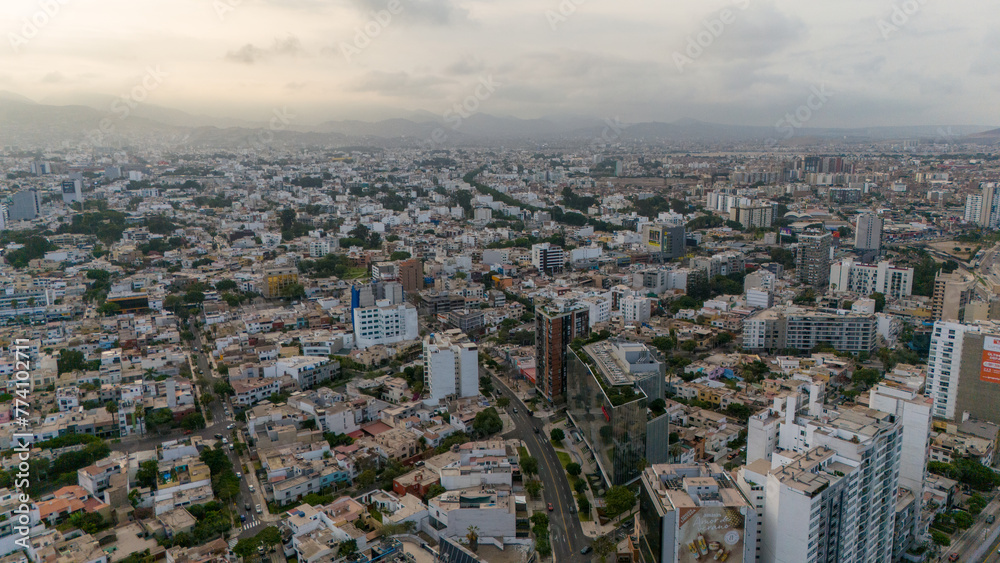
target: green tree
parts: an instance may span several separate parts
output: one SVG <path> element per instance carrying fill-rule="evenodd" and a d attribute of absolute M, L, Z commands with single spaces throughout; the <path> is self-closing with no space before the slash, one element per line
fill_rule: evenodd
<path fill-rule="evenodd" d="M 441 484 L 435 483 L 429 487 L 427 492 L 424 498 L 425 502 L 426 502 L 446 492 L 446 490 Z"/>
<path fill-rule="evenodd" d="M 852 377 L 852 381 L 856 384 L 860 384 L 870 388 L 877 384 L 882 378 L 881 374 L 877 370 L 870 368 L 863 368 L 855 371 Z"/>
<path fill-rule="evenodd" d="M 531 456 L 526 456 L 520 460 L 520 465 L 522 473 L 527 476 L 532 476 L 538 474 L 539 464 L 537 459 Z"/>
<path fill-rule="evenodd" d="M 199 413 L 196 412 L 190 413 L 184 416 L 181 421 L 181 426 L 186 430 L 192 431 L 202 429 L 206 427 L 206 423 L 203 415 Z"/>
<path fill-rule="evenodd" d="M 592 545 L 595 554 L 602 563 L 605 563 L 610 555 L 616 551 L 617 547 L 615 543 L 610 536 L 605 535 L 594 539 Z"/>
<path fill-rule="evenodd" d="M 886 304 L 886 297 L 883 293 L 876 292 L 872 293 L 870 297 L 875 301 L 875 312 L 883 312 Z"/>
<path fill-rule="evenodd" d="M 509 406 L 510 402 L 509 398 L 505 396 L 502 396 L 497 399 L 497 406 L 500 408 L 505 408 Z"/>
<path fill-rule="evenodd" d="M 338 552 L 338 557 L 347 557 L 353 555 L 357 552 L 357 545 L 356 540 L 351 540 L 343 542 L 339 545 Z"/>
<path fill-rule="evenodd" d="M 473 421 L 473 430 L 480 436 L 487 436 L 501 431 L 503 427 L 503 423 L 498 413 L 495 408 L 491 407 L 477 413 Z"/>
<path fill-rule="evenodd" d="M 609 517 L 613 518 L 628 511 L 635 505 L 636 498 L 634 493 L 626 487 L 622 486 L 612 486 L 607 492 L 605 496 L 606 510 Z"/>
<path fill-rule="evenodd" d="M 565 438 L 565 434 L 563 430 L 558 428 L 553 428 L 550 433 L 551 440 L 554 442 L 561 442 Z"/>
<path fill-rule="evenodd" d="M 589 514 L 591 510 L 591 505 L 585 494 L 578 495 L 578 502 L 579 512 L 582 514 Z"/>
<path fill-rule="evenodd" d="M 946 534 L 938 530 L 931 529 L 931 535 L 933 543 L 940 546 L 946 547 L 951 545 L 951 538 Z"/>
<path fill-rule="evenodd" d="M 363 471 L 356 477 L 355 481 L 358 487 L 365 488 L 369 487 L 374 484 L 376 478 L 376 474 L 374 470 L 369 469 L 364 471 Z"/>
<path fill-rule="evenodd" d="M 539 498 L 542 489 L 542 485 L 540 481 L 536 480 L 530 480 L 525 485 L 525 489 L 528 494 L 531 498 L 535 499 Z"/>
<path fill-rule="evenodd" d="M 136 473 L 136 482 L 142 487 L 146 487 L 156 489 L 158 481 L 158 463 L 156 459 L 141 462 Z"/>
<path fill-rule="evenodd" d="M 578 477 L 582 472 L 582 467 L 577 462 L 572 462 L 566 465 L 566 471 L 570 476 Z"/>

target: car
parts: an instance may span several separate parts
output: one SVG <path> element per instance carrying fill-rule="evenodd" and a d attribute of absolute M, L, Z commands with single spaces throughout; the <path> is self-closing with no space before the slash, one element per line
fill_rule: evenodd
<path fill-rule="evenodd" d="M 959 556 L 959 554 L 957 553 L 953 553 L 949 555 L 948 560 L 953 562 L 958 560 Z"/>
<path fill-rule="evenodd" d="M 245 514 L 241 514 L 240 516 L 241 522 L 245 522 L 246 520 L 246 516 Z"/>
<path fill-rule="evenodd" d="M 262 545 L 258 545 L 257 548 L 259 554 L 263 554 L 264 553 L 264 549 Z"/>
<path fill-rule="evenodd" d="M 535 426 L 534 431 L 536 434 L 540 434 L 540 430 L 537 426 L 536 428 Z"/>
<path fill-rule="evenodd" d="M 255 492 L 255 487 L 251 484 L 247 486 L 249 487 L 248 488 L 251 493 Z"/>
<path fill-rule="evenodd" d="M 593 551 L 593 550 L 592 546 L 587 545 L 589 546 L 586 546 L 580 550 L 580 553 L 585 555 Z"/>
<path fill-rule="evenodd" d="M 192 434 L 192 430 L 185 430 L 184 433 L 184 435 L 190 435 Z"/>
<path fill-rule="evenodd" d="M 554 511 L 554 507 L 552 503 L 548 503 L 547 507 L 549 512 Z"/>
<path fill-rule="evenodd" d="M 229 449 L 230 451 L 234 451 L 234 446 L 233 444 L 229 444 Z"/>
<path fill-rule="evenodd" d="M 518 411 L 516 407 L 514 408 L 513 409 L 513 413 L 516 414 L 518 413 Z"/>
<path fill-rule="evenodd" d="M 223 439 L 223 435 L 220 433 L 218 433 L 213 436 L 217 439 Z"/>
<path fill-rule="evenodd" d="M 256 513 L 261 514 L 262 512 L 261 505 L 259 504 L 257 504 L 255 508 Z"/>
<path fill-rule="evenodd" d="M 251 510 L 251 506 L 249 502 L 248 502 L 246 503 L 245 504 L 245 510 L 249 512 Z"/>
<path fill-rule="evenodd" d="M 242 479 L 243 475 L 241 472 L 237 472 L 236 475 L 238 479 Z"/>
<path fill-rule="evenodd" d="M 228 439 L 224 437 L 222 438 L 222 442 L 224 445 L 229 443 Z"/>
<path fill-rule="evenodd" d="M 996 519 L 995 515 L 991 515 L 993 514 L 986 516 L 986 521 L 988 524 L 992 524 L 994 523 Z"/>
<path fill-rule="evenodd" d="M 228 431 L 229 430 L 231 430 L 235 429 L 235 424 L 231 424 L 227 426 Z"/>

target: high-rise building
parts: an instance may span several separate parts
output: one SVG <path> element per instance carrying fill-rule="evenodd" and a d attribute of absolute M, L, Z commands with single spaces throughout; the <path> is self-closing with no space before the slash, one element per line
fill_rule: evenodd
<path fill-rule="evenodd" d="M 635 544 L 642 557 L 628 560 L 662 563 L 678 563 L 692 561 L 725 561 L 729 563 L 750 563 L 758 560 L 756 551 L 758 527 L 757 513 L 746 496 L 736 486 L 729 474 L 720 465 L 712 463 L 683 465 L 655 464 L 642 470 L 639 498 L 640 510 L 636 532 L 628 541 Z"/>
<path fill-rule="evenodd" d="M 877 292 L 893 299 L 900 299 L 911 295 L 914 272 L 913 268 L 906 268 L 894 267 L 890 262 L 884 261 L 880 262 L 876 265 L 856 263 L 853 259 L 848 258 L 831 264 L 829 286 L 830 292 L 839 293 L 852 292 L 867 296 Z"/>
<path fill-rule="evenodd" d="M 418 314 L 416 308 L 408 304 L 393 305 L 387 300 L 376 301 L 375 307 L 359 308 L 353 309 L 353 327 L 356 346 L 360 349 L 365 349 L 377 345 L 393 344 L 406 341 L 415 340 L 419 337 L 418 322 Z"/>
<path fill-rule="evenodd" d="M 794 561 L 878 563 L 892 561 L 902 451 L 902 426 L 899 415 L 864 407 L 857 407 L 839 410 L 820 402 L 818 385 L 813 384 L 807 402 L 798 392 L 775 398 L 773 407 L 751 417 L 748 427 L 747 464 L 737 482 L 747 495 L 763 494 L 760 562 L 771 563 Z M 763 485 L 763 491 L 754 491 L 750 484 Z"/>
<path fill-rule="evenodd" d="M 398 263 L 399 280 L 403 287 L 404 291 L 410 293 L 422 290 L 424 286 L 423 264 L 420 260 L 411 258 Z"/>
<path fill-rule="evenodd" d="M 982 194 L 982 204 L 979 223 L 982 226 L 989 229 L 995 229 L 1000 227 L 1000 185 L 995 182 L 986 182 L 981 184 Z"/>
<path fill-rule="evenodd" d="M 745 229 L 754 228 L 769 228 L 773 225 L 775 205 L 766 204 L 764 205 L 754 205 L 733 207 L 730 211 L 730 220 L 740 223 Z"/>
<path fill-rule="evenodd" d="M 281 268 L 274 268 L 266 270 L 264 274 L 263 293 L 264 297 L 271 298 L 281 297 L 285 289 L 290 286 L 298 283 L 299 279 L 299 274 L 297 268 L 286 267 Z"/>
<path fill-rule="evenodd" d="M 822 344 L 831 346 L 839 351 L 854 353 L 874 351 L 877 341 L 877 321 L 875 315 L 824 309 L 814 309 L 791 306 L 766 309 L 743 320 L 743 347 L 748 350 L 780 350 L 788 348 L 806 351 Z"/>
<path fill-rule="evenodd" d="M 1000 413 L 995 406 L 1000 403 L 1000 323 L 982 322 L 970 325 L 953 322 L 940 321 L 935 323 L 932 331 L 925 390 L 925 394 L 933 401 L 933 417 L 959 422 L 969 418 L 1000 424 Z"/>
<path fill-rule="evenodd" d="M 967 196 L 963 221 L 966 223 L 977 224 L 981 224 L 981 217 L 983 205 L 983 196 L 971 194 Z"/>
<path fill-rule="evenodd" d="M 883 219 L 875 214 L 863 214 L 858 218 L 856 229 L 855 249 L 861 251 L 871 251 L 876 253 L 881 250 L 883 225 Z"/>
<path fill-rule="evenodd" d="M 938 271 L 935 276 L 935 283 L 932 298 L 932 320 L 937 321 L 941 320 L 950 321 L 957 321 L 962 319 L 962 310 L 969 302 L 974 292 L 976 281 L 973 277 L 965 275 L 959 271 L 948 274 Z"/>
<path fill-rule="evenodd" d="M 562 248 L 550 243 L 541 243 L 539 244 L 534 244 L 531 249 L 531 259 L 532 263 L 540 272 L 548 274 L 562 273 L 565 263 L 565 256 Z"/>
<path fill-rule="evenodd" d="M 566 390 L 567 360 L 569 346 L 574 338 L 589 335 L 589 306 L 573 301 L 558 301 L 536 307 L 536 354 L 537 380 L 539 389 L 544 397 L 553 402 L 563 402 Z"/>
<path fill-rule="evenodd" d="M 70 180 L 62 182 L 62 198 L 64 203 L 81 202 L 83 201 L 82 188 L 83 181 L 78 179 L 76 180 Z"/>
<path fill-rule="evenodd" d="M 436 403 L 447 397 L 464 398 L 479 396 L 478 357 L 478 346 L 469 341 L 460 330 L 450 330 L 443 333 L 434 333 L 424 337 L 423 344 L 424 376 L 429 395 L 429 403 Z"/>
<path fill-rule="evenodd" d="M 37 190 L 32 188 L 17 193 L 12 196 L 11 203 L 8 208 L 8 218 L 13 221 L 20 220 L 33 220 L 40 214 L 40 201 Z"/>
<path fill-rule="evenodd" d="M 892 414 L 900 421 L 902 434 L 899 485 L 908 491 L 909 495 L 899 495 L 908 499 L 912 498 L 912 507 L 906 507 L 905 516 L 901 512 L 900 502 L 897 502 L 896 537 L 894 544 L 894 561 L 900 560 L 901 556 L 920 535 L 920 517 L 923 501 L 922 494 L 927 465 L 929 458 L 933 400 L 919 393 L 918 389 L 905 386 L 890 380 L 884 380 L 869 392 L 869 406 L 874 409 Z"/>
<path fill-rule="evenodd" d="M 799 282 L 819 288 L 825 288 L 829 283 L 832 234 L 828 232 L 807 232 L 799 236 L 799 244 L 796 259 L 796 277 Z"/>
<path fill-rule="evenodd" d="M 623 485 L 638 479 L 644 463 L 664 463 L 668 461 L 669 415 L 649 416 L 649 404 L 665 397 L 664 367 L 644 344 L 631 342 L 605 340 L 587 345 L 578 351 L 570 351 L 568 355 L 566 410 L 583 439 L 595 453 L 598 468 L 607 485 Z"/>
<path fill-rule="evenodd" d="M 663 260 L 682 258 L 686 252 L 686 238 L 684 226 L 672 226 L 646 223 L 641 226 L 642 241 L 649 252 L 658 253 Z"/>

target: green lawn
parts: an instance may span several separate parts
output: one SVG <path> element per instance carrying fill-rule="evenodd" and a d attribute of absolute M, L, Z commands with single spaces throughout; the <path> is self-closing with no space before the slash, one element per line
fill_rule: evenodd
<path fill-rule="evenodd" d="M 565 469 L 568 464 L 572 462 L 570 455 L 566 452 L 557 450 L 556 453 L 564 469 Z"/>
<path fill-rule="evenodd" d="M 368 276 L 368 270 L 365 268 L 349 268 L 343 279 L 357 279 L 364 278 Z"/>

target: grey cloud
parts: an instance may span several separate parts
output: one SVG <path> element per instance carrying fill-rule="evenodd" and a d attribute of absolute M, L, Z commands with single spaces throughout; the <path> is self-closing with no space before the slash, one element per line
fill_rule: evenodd
<path fill-rule="evenodd" d="M 444 70 L 445 74 L 456 76 L 465 76 L 480 73 L 485 70 L 485 64 L 476 57 L 470 56 L 455 62 L 447 66 Z"/>
<path fill-rule="evenodd" d="M 47 74 L 40 80 L 44 83 L 52 84 L 64 82 L 66 81 L 66 77 L 61 72 L 55 71 Z"/>
<path fill-rule="evenodd" d="M 396 17 L 402 23 L 415 23 L 440 26 L 461 23 L 469 21 L 469 12 L 455 0 L 399 0 L 403 10 Z M 367 16 L 387 8 L 389 0 L 353 0 L 357 7 Z"/>
<path fill-rule="evenodd" d="M 237 63 L 250 65 L 273 56 L 279 56 L 288 57 L 302 55 L 304 51 L 300 40 L 296 37 L 291 35 L 283 39 L 275 39 L 273 45 L 267 49 L 258 47 L 251 43 L 248 43 L 234 51 L 229 51 L 226 55 L 226 60 Z"/>

